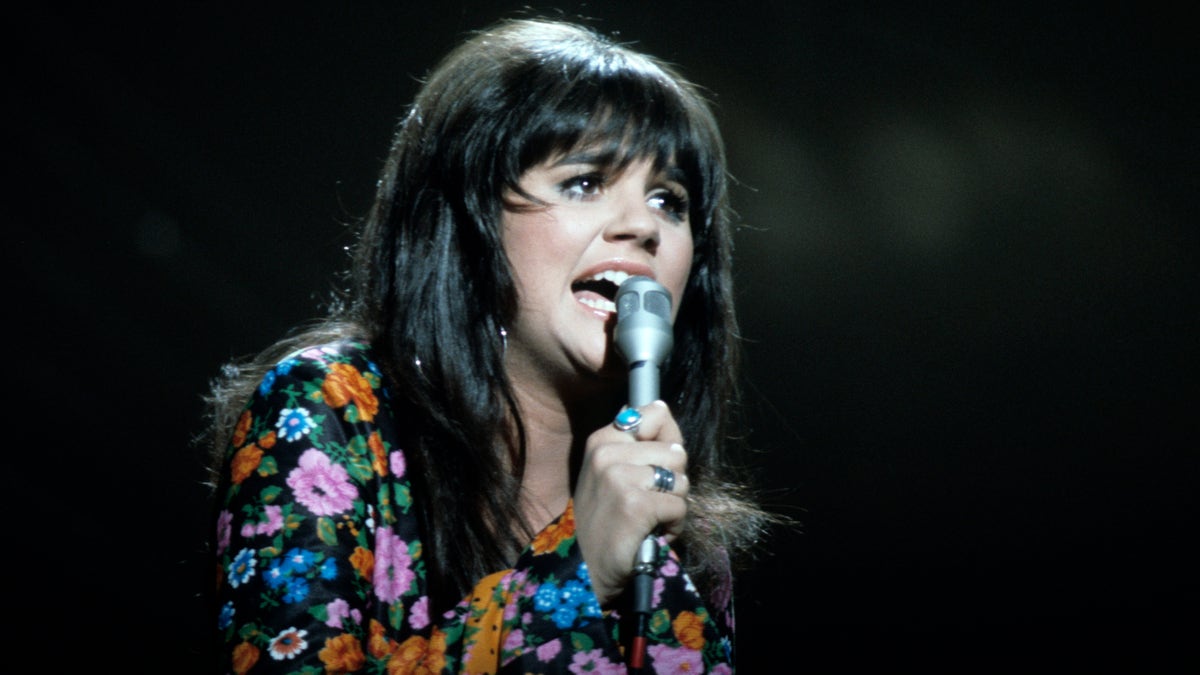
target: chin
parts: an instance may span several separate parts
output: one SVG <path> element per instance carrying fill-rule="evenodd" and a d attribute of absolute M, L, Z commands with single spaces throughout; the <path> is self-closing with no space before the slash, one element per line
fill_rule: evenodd
<path fill-rule="evenodd" d="M 598 358 L 590 355 L 577 362 L 579 374 L 586 379 L 597 382 L 619 384 L 627 381 L 627 367 L 623 360 L 615 350 L 608 350 Z"/>

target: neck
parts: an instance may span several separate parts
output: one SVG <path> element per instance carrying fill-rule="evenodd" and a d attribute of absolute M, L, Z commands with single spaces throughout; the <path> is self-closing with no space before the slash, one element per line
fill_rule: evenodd
<path fill-rule="evenodd" d="M 570 498 L 587 436 L 611 419 L 620 406 L 620 397 L 602 390 L 582 398 L 570 399 L 549 388 L 529 386 L 527 382 L 515 381 L 512 386 L 525 431 L 526 459 L 522 481 L 523 512 L 530 527 L 536 532 L 563 513 Z"/>

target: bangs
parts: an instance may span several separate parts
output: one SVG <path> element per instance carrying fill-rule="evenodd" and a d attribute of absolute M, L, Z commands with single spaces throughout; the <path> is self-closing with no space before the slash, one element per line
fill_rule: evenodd
<path fill-rule="evenodd" d="M 573 50 L 568 46 L 558 48 L 553 55 L 542 54 L 503 88 L 509 101 L 518 100 L 506 125 L 509 132 L 499 152 L 505 159 L 502 174 L 505 187 L 516 190 L 521 175 L 530 168 L 553 157 L 583 150 L 598 157 L 604 168 L 619 172 L 634 161 L 649 159 L 657 172 L 671 166 L 679 170 L 696 214 L 707 216 L 714 187 L 719 180 L 723 160 L 719 136 L 707 108 L 695 92 L 678 86 L 656 65 L 607 53 L 600 56 Z M 708 220 L 704 217 L 693 221 L 697 225 Z"/>
<path fill-rule="evenodd" d="M 596 155 L 610 168 L 619 169 L 638 159 L 652 159 L 656 169 L 660 169 L 682 154 L 695 155 L 695 144 L 687 118 L 678 107 L 671 108 L 663 98 L 641 89 L 630 92 L 628 86 L 615 91 L 590 83 L 580 92 L 570 92 L 557 101 L 539 106 L 513 138 L 517 150 L 518 169 L 522 172 L 551 157 L 585 149 Z"/>

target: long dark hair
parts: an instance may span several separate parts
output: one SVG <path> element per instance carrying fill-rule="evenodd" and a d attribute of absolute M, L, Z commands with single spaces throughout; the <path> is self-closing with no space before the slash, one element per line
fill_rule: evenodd
<path fill-rule="evenodd" d="M 316 340 L 353 336 L 370 341 L 393 388 L 393 398 L 407 430 L 404 445 L 421 510 L 431 596 L 439 609 L 460 599 L 476 579 L 510 564 L 529 536 L 518 505 L 524 454 L 523 429 L 503 363 L 502 327 L 514 318 L 518 300 L 501 239 L 503 197 L 529 168 L 556 153 L 582 147 L 607 149 L 607 161 L 616 168 L 641 157 L 660 165 L 673 161 L 686 178 L 695 254 L 675 325 L 675 346 L 660 385 L 686 437 L 692 503 L 689 530 L 676 544 L 698 583 L 711 584 L 710 572 L 726 568 L 727 556 L 748 549 L 767 519 L 746 494 L 737 468 L 726 452 L 731 414 L 737 401 L 740 353 L 731 279 L 732 236 L 723 141 L 703 93 L 667 64 L 623 46 L 585 27 L 554 21 L 508 20 L 472 36 L 435 67 L 398 127 L 370 212 L 362 223 L 343 295 L 324 320 L 283 340 L 248 363 L 229 365 L 211 392 L 214 462 L 222 459 L 229 430 L 258 378 L 282 355 Z"/>

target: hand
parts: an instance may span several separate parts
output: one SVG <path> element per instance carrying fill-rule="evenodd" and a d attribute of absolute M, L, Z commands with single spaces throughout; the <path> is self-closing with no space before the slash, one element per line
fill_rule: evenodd
<path fill-rule="evenodd" d="M 682 445 L 682 433 L 664 401 L 656 401 L 639 409 L 644 417 L 635 432 L 622 431 L 609 424 L 592 433 L 587 439 L 582 466 L 573 497 L 577 538 L 600 604 L 604 606 L 622 593 L 630 580 L 640 544 L 647 535 L 660 531 L 671 542 L 681 532 L 687 512 L 687 455 Z M 667 494 L 654 488 L 655 465 L 671 470 L 676 475 L 673 490 Z"/>

